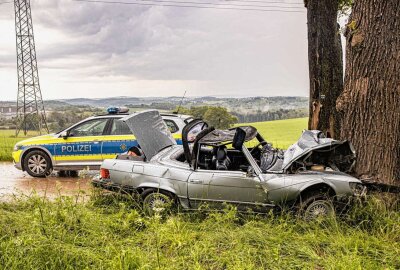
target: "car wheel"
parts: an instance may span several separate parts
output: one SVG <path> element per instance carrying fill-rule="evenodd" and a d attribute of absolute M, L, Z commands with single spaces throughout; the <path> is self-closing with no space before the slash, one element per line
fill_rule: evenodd
<path fill-rule="evenodd" d="M 52 168 L 51 160 L 48 155 L 44 153 L 45 152 L 39 150 L 35 150 L 28 153 L 24 159 L 24 168 L 27 173 L 31 176 L 33 177 L 37 177 L 41 178 L 50 175 Z"/>
<path fill-rule="evenodd" d="M 315 195 L 307 196 L 300 204 L 300 213 L 303 218 L 308 221 L 314 220 L 320 217 L 324 217 L 333 216 L 335 215 L 335 209 L 331 199 L 327 196 L 321 194 L 317 194 Z"/>
<path fill-rule="evenodd" d="M 161 215 L 165 215 L 171 212 L 171 210 L 175 207 L 175 203 L 173 199 L 170 195 L 156 191 L 152 192 L 145 195 L 143 201 L 143 209 L 146 214 L 152 216 L 156 214 Z"/>

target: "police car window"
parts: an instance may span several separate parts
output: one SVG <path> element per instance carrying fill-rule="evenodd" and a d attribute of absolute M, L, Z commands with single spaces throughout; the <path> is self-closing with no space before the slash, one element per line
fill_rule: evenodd
<path fill-rule="evenodd" d="M 176 133 L 179 129 L 174 121 L 170 120 L 164 120 L 167 126 L 171 133 Z"/>
<path fill-rule="evenodd" d="M 113 122 L 111 130 L 110 135 L 131 135 L 132 133 L 128 126 L 125 122 L 121 121 L 118 119 L 114 119 Z"/>
<path fill-rule="evenodd" d="M 99 136 L 103 135 L 103 132 L 105 127 L 108 120 L 109 119 L 103 118 L 102 119 L 98 119 L 90 120 L 79 125 L 79 126 L 72 128 L 69 132 L 69 136 L 73 137 L 92 136 Z"/>

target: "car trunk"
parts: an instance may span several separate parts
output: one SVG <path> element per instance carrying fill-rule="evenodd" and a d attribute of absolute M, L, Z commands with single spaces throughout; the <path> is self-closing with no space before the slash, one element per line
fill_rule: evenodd
<path fill-rule="evenodd" d="M 148 110 L 130 115 L 128 115 L 120 120 L 123 121 L 127 124 L 130 129 L 135 136 L 139 146 L 140 146 L 148 161 L 158 153 L 162 150 L 168 147 L 177 144 L 164 121 L 158 111 L 154 110 Z"/>

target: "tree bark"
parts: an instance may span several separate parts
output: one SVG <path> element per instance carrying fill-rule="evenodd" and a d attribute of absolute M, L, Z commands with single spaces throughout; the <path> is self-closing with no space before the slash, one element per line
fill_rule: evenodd
<path fill-rule="evenodd" d="M 340 130 L 340 115 L 336 110 L 336 101 L 343 89 L 343 67 L 342 50 L 339 27 L 337 21 L 337 17 L 339 5 L 339 0 L 307 0 L 305 4 L 307 11 L 308 35 L 308 53 L 309 69 L 310 91 L 309 114 L 309 121 L 308 128 L 321 130 L 329 137 L 338 137 Z"/>
<path fill-rule="evenodd" d="M 344 88 L 343 92 L 337 101 L 337 109 L 343 113 L 342 123 L 341 138 L 350 140 L 353 144 L 357 153 L 357 160 L 355 172 L 361 178 L 371 178 L 380 182 L 394 184 L 400 184 L 400 55 L 400 0 L 356 0 L 346 30 L 346 70 Z"/>

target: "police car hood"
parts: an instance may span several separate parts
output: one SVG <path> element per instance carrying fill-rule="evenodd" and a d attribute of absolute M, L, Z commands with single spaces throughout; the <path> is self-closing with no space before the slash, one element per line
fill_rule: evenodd
<path fill-rule="evenodd" d="M 55 138 L 55 134 L 49 134 L 47 135 L 43 135 L 30 138 L 23 140 L 18 142 L 17 145 L 33 144 L 40 143 L 44 143 L 49 140 L 53 140 Z"/>
<path fill-rule="evenodd" d="M 130 129 L 135 136 L 138 143 L 145 155 L 147 160 L 151 160 L 154 156 L 162 150 L 173 145 L 176 145 L 176 142 L 173 137 L 167 126 L 163 120 L 160 114 L 157 110 L 147 110 L 141 112 L 129 115 L 120 120 L 123 121 L 127 124 Z"/>

